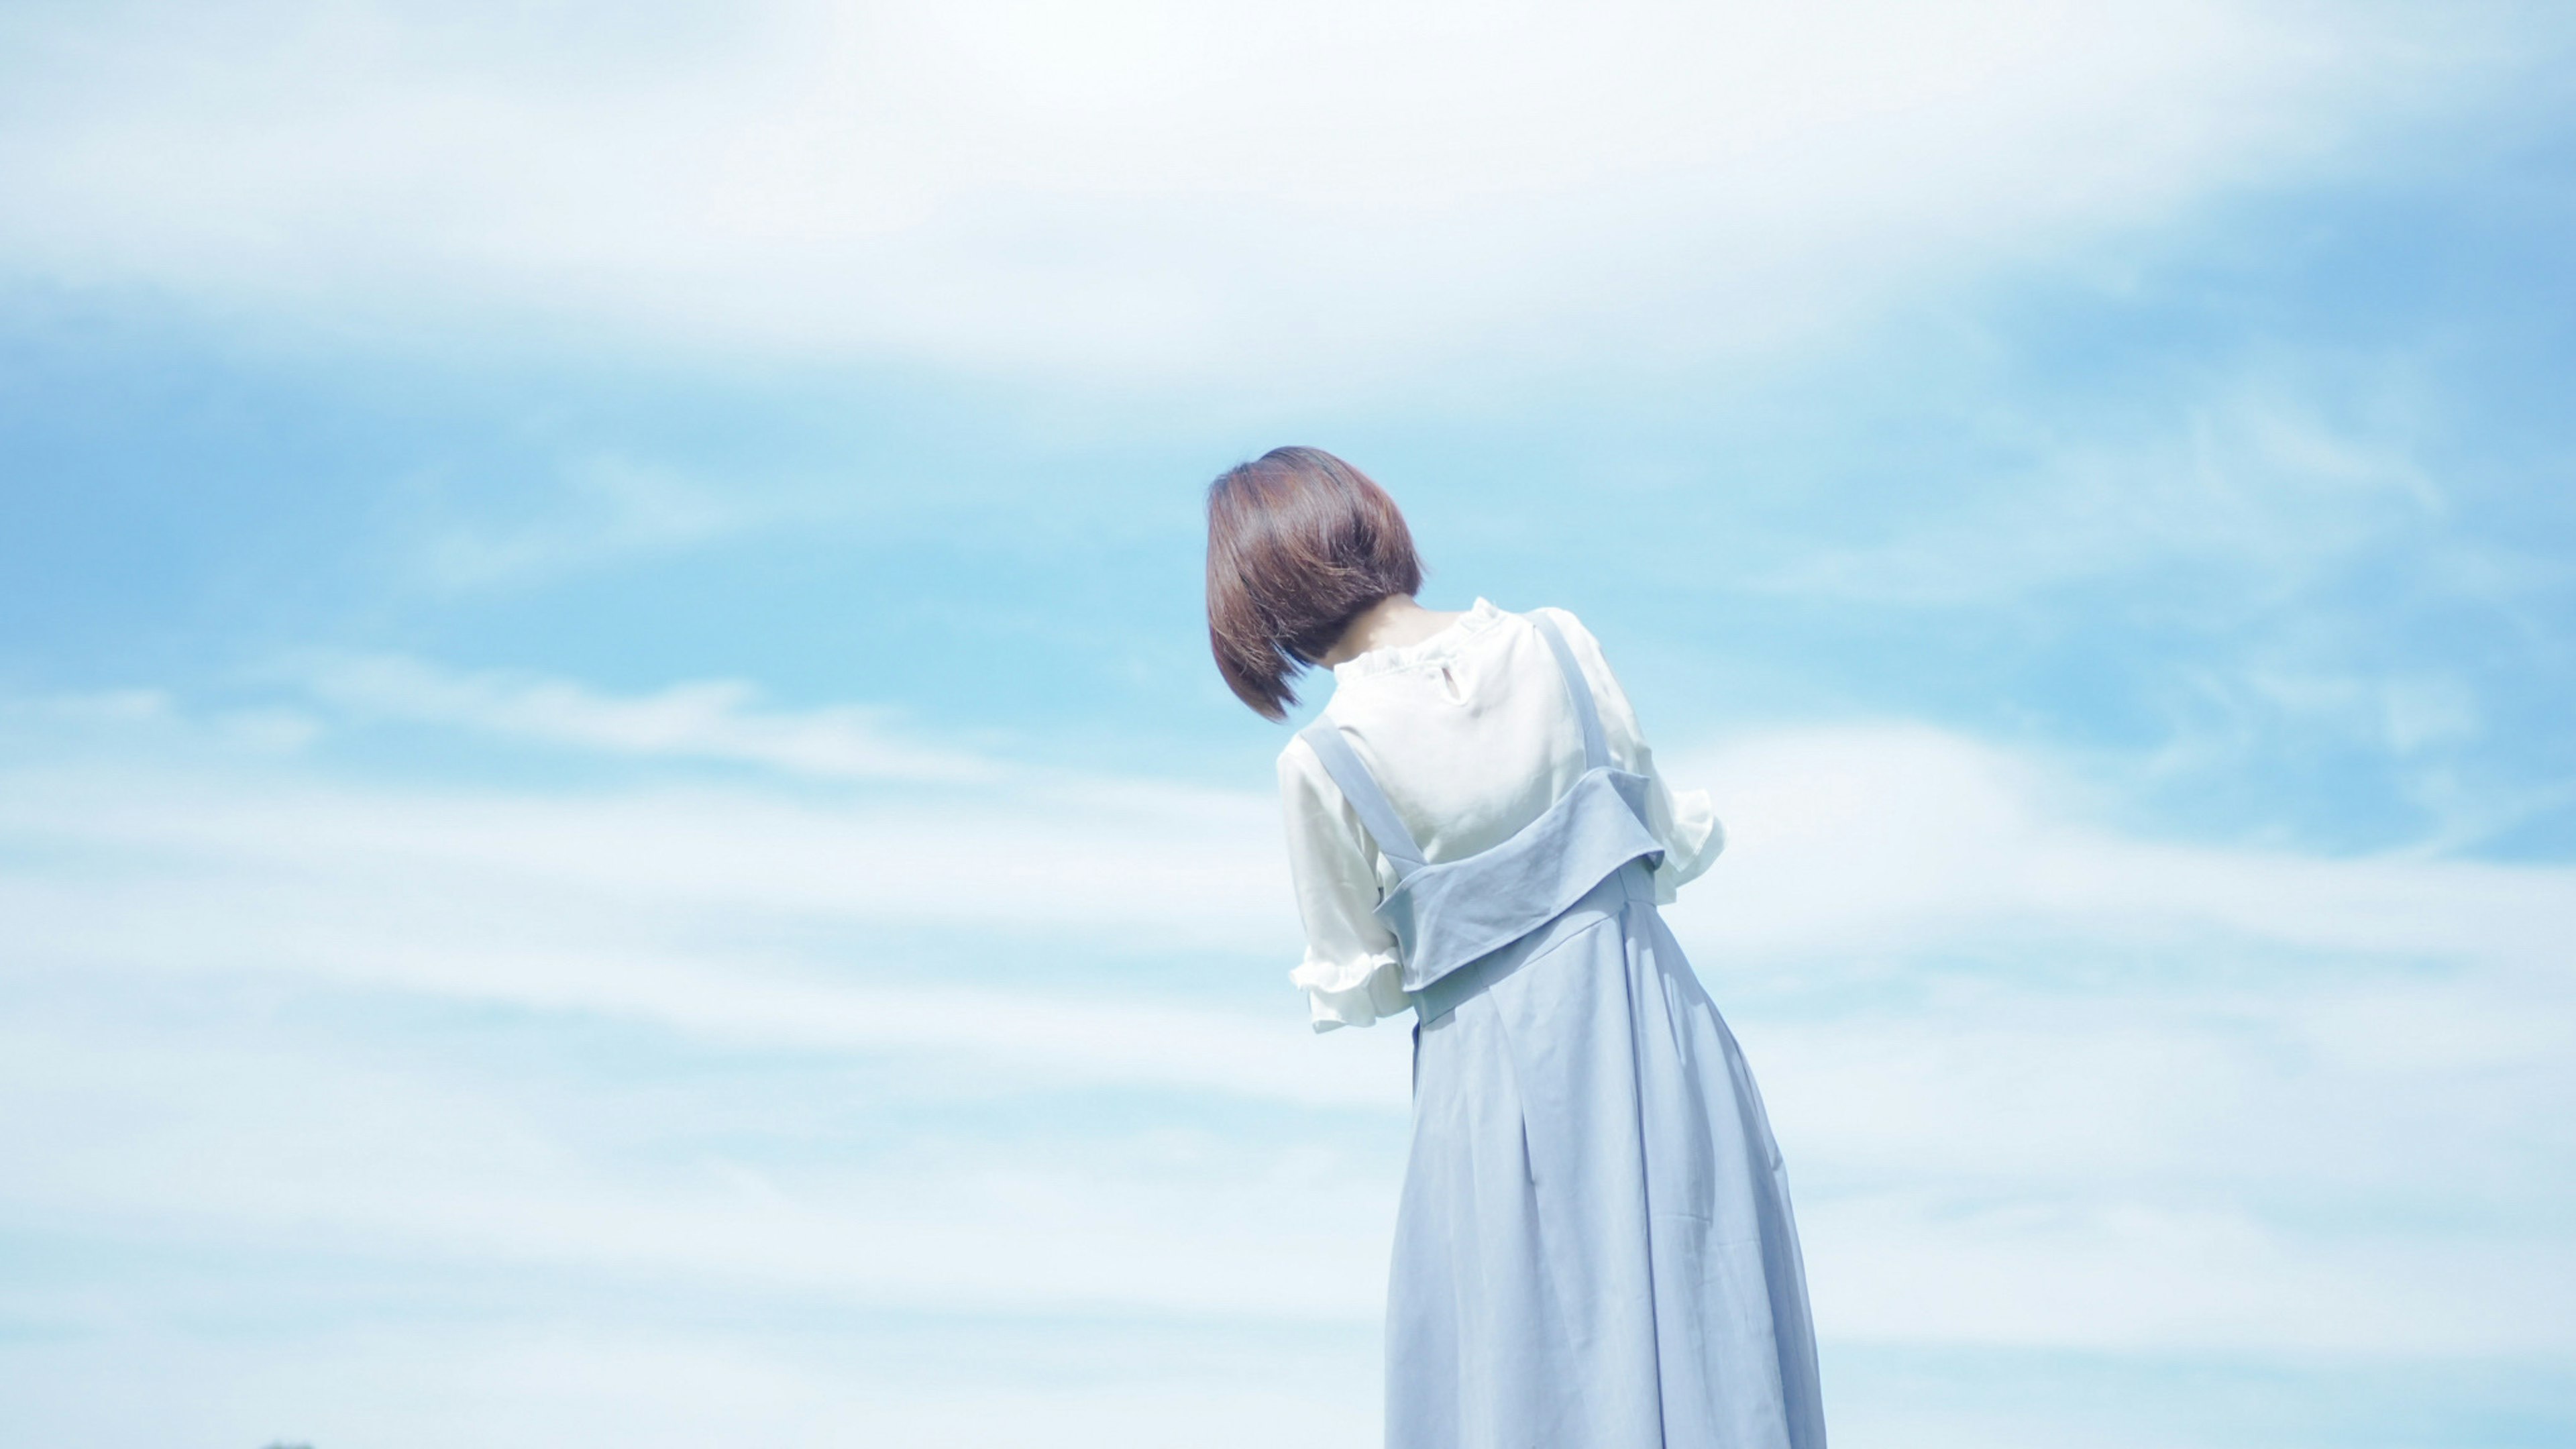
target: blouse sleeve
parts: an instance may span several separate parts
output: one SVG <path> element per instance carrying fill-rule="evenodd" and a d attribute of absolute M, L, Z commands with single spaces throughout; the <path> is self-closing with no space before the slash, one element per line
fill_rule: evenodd
<path fill-rule="evenodd" d="M 1279 758 L 1279 776 L 1294 891 L 1307 945 L 1303 961 L 1291 974 L 1291 981 L 1309 994 L 1314 1029 L 1320 1033 L 1342 1026 L 1365 1026 L 1408 1009 L 1410 1002 L 1400 983 L 1400 953 L 1395 937 L 1374 914 L 1381 892 L 1371 846 L 1356 816 L 1306 741 L 1294 738 Z"/>
<path fill-rule="evenodd" d="M 1648 826 L 1665 851 L 1654 876 L 1658 904 L 1673 904 L 1679 887 L 1704 873 L 1724 849 L 1724 832 L 1705 789 L 1676 793 L 1663 780 L 1628 699 L 1612 673 L 1598 643 L 1574 615 L 1558 608 L 1544 610 L 1565 636 L 1595 696 L 1610 754 L 1619 767 L 1648 778 Z"/>

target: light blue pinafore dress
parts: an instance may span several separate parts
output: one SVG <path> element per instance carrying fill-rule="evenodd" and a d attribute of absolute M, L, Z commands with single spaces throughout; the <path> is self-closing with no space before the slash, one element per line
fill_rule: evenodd
<path fill-rule="evenodd" d="M 1645 820 L 1647 778 L 1612 767 L 1593 696 L 1558 629 L 1531 614 L 1563 671 L 1582 730 L 1588 770 L 1541 816 L 1503 843 L 1471 856 L 1429 865 L 1360 758 L 1327 718 L 1304 734 L 1400 879 L 1376 910 L 1401 945 L 1403 984 L 1416 1003 L 1413 1140 L 1398 1220 L 1388 1311 L 1388 1449 L 1823 1449 L 1825 1438 L 1812 1327 L 1789 1193 L 1759 1094 L 1735 1041 L 1656 909 L 1651 873 L 1661 851 Z"/>

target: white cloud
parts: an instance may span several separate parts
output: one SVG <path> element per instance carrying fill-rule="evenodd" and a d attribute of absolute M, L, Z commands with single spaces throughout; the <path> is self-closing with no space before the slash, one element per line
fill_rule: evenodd
<path fill-rule="evenodd" d="M 1682 778 L 1712 778 L 1730 831 L 1729 867 L 1676 912 L 1676 919 L 1734 957 L 1802 959 L 1838 951 L 1909 950 L 2024 931 L 2064 941 L 2122 941 L 2190 952 L 2212 939 L 2394 963 L 2487 967 L 2553 975 L 2567 964 L 2566 942 L 2576 939 L 2576 870 L 2397 854 L 2346 858 L 2142 839 L 2083 822 L 2081 792 L 2018 757 L 1933 729 L 1865 727 L 1759 735 L 1677 763 Z"/>
<path fill-rule="evenodd" d="M 305 681 L 319 700 L 364 717 L 425 722 L 633 757 L 728 761 L 824 780 L 976 781 L 993 779 L 1001 770 L 983 755 L 907 741 L 888 728 L 884 712 L 845 707 L 800 712 L 762 710 L 751 687 L 737 682 L 687 683 L 641 699 L 605 696 L 564 681 L 503 673 L 464 673 L 398 656 L 325 655 L 308 660 Z"/>
<path fill-rule="evenodd" d="M 1143 981 L 1125 962 L 1204 950 L 1213 975 L 1294 957 L 1266 797 L 972 778 L 806 800 L 775 784 L 583 793 L 386 787 L 272 755 L 173 753 L 166 701 L 128 721 L 134 758 L 108 763 L 91 710 L 81 752 L 56 759 L 29 737 L 0 786 L 0 978 L 14 1023 L 0 1065 L 21 1219 L 686 1280 L 715 1291 L 864 1305 L 1364 1320 L 1378 1291 L 1406 1080 L 1400 1029 L 1313 1040 L 1284 985 L 1266 1014 L 1228 989 Z M 2576 1056 L 2576 871 L 2414 858 L 2344 860 L 2138 838 L 2110 829 L 2055 767 L 1920 727 L 1782 731 L 1672 761 L 1675 778 L 1716 782 L 1733 843 L 1674 919 L 1751 1051 L 1793 1166 L 1827 1333 L 1847 1341 L 2435 1353 L 2576 1352 L 2540 1283 L 2565 1260 L 2548 1224 L 2576 1194 L 2576 1147 L 2557 1120 Z M 697 1062 L 752 1061 L 770 1086 L 724 1109 L 766 1123 L 746 1150 L 647 1080 L 579 1054 L 527 1081 L 405 1041 L 462 1003 L 573 1041 L 597 1023 L 647 1023 L 645 1050 Z M 808 1073 L 864 1062 L 889 1086 L 833 1089 L 851 1120 L 886 1122 L 865 1152 L 818 1120 Z M 1165 1105 L 1049 1140 L 1044 1103 L 1106 1089 Z M 802 779 L 804 755 L 743 757 Z M 576 691 L 609 717 L 636 702 Z"/>
<path fill-rule="evenodd" d="M 555 1449 L 574 1442 L 671 1449 L 745 1440 L 778 1446 L 938 1446 L 942 1449 L 1202 1449 L 1214 1436 L 1239 1449 L 1291 1449 L 1363 1442 L 1379 1433 L 1375 1337 L 1362 1327 L 1325 1334 L 1224 1334 L 1119 1323 L 1084 1323 L 1078 1333 L 1020 1334 L 992 1322 L 889 1326 L 766 1322 L 638 1323 L 632 1305 L 601 1318 L 455 1322 L 449 1314 L 397 1330 L 339 1325 L 326 1334 L 282 1333 L 250 1346 L 161 1334 L 123 1336 L 112 1362 L 87 1343 L 33 1342 L 12 1356 L 22 1381 L 45 1388 L 17 1399 L 14 1421 L 31 1440 L 134 1449 L 177 1443 L 364 1443 L 392 1449 Z"/>
<path fill-rule="evenodd" d="M 1815 1291 L 1820 1315 L 1854 1340 L 2080 1345 L 2099 1350 L 2191 1350 L 2255 1354 L 2384 1354 L 2576 1356 L 2558 1304 L 2576 1266 L 2576 1254 L 2558 1232 L 2288 1230 L 2228 1207 L 2171 1208 L 2115 1201 L 1962 1203 L 1929 1194 L 1912 1200 L 1843 1199 L 1801 1217 L 1808 1235 L 1840 1246 L 1821 1255 Z"/>
<path fill-rule="evenodd" d="M 2474 695 L 2458 680 L 2432 674 L 2371 678 L 2256 668 L 2247 675 L 2249 691 L 2287 715 L 2322 720 L 2346 735 L 2400 757 L 2476 736 L 2482 724 Z"/>
<path fill-rule="evenodd" d="M 29 21 L 1 141 L 0 251 L 22 276 L 129 285 L 409 327 L 502 316 L 585 333 L 828 355 L 878 355 L 1060 377 L 1380 382 L 1419 362 L 1762 347 L 1856 314 L 1921 281 L 2167 218 L 2209 196 L 2321 160 L 2423 109 L 2495 88 L 2507 37 L 2488 13 L 2261 4 L 1980 0 L 1974 4 L 1209 7 L 1018 0 L 912 8 L 781 1 L 754 8 L 570 11 L 559 34 L 512 11 L 397 5 L 271 8 L 249 22 L 150 6 Z"/>
<path fill-rule="evenodd" d="M 1380 1268 L 1346 1246 L 1383 1240 L 1388 1225 L 1359 1215 L 1389 1184 L 1341 1162 L 1323 1172 L 1283 1173 L 1275 1148 L 1202 1138 L 1178 1152 L 1095 1132 L 1067 1142 L 905 1142 L 895 1151 L 737 1155 L 744 1134 L 728 1134 L 722 1156 L 621 1151 L 614 1110 L 661 1096 L 608 1078 L 565 1086 L 529 1076 L 498 1084 L 371 1059 L 365 1041 L 207 1045 L 198 1031 L 138 1031 L 131 1025 L 64 1043 L 54 1032 L 7 1032 L 11 1156 L 24 1173 L 0 1198 L 40 1222 L 149 1222 L 169 1216 L 172 1186 L 185 1183 L 183 1217 L 252 1244 L 298 1240 L 359 1251 L 450 1254 L 520 1265 L 655 1273 L 824 1303 L 956 1312 L 1127 1310 L 1294 1320 L 1364 1317 Z M 78 1115 L 15 1112 L 47 1101 L 80 1104 Z M 901 1096 L 875 1093 L 852 1107 L 898 1111 Z"/>
<path fill-rule="evenodd" d="M 570 571 L 684 549 L 794 515 L 781 499 L 756 497 L 742 488 L 721 491 L 658 469 L 613 456 L 593 456 L 568 465 L 556 485 L 517 500 L 518 512 L 507 518 L 437 518 L 423 530 L 416 561 L 426 582 L 450 590 L 482 589 L 547 579 Z"/>
<path fill-rule="evenodd" d="M 2329 387 L 2256 369 L 2215 382 L 2172 416 L 2153 416 L 2143 428 L 2112 423 L 2069 434 L 2058 419 L 1988 418 L 1981 425 L 1997 446 L 2029 460 L 2006 472 L 1969 477 L 1935 491 L 1912 479 L 1872 500 L 1868 522 L 1844 523 L 1838 537 L 1788 536 L 1761 546 L 1736 577 L 1742 586 L 1789 595 L 1907 607 L 1975 608 L 2042 593 L 2108 586 L 2143 594 L 2147 610 L 2190 617 L 2219 606 L 2234 620 L 2268 603 L 2308 597 L 2397 540 L 2467 556 L 2466 546 L 2426 536 L 2453 508 L 2441 486 L 2418 457 L 2409 424 L 2422 409 L 2406 406 L 2392 383 Z M 2204 602 L 2195 592 L 2199 578 L 2213 572 L 2234 582 Z"/>

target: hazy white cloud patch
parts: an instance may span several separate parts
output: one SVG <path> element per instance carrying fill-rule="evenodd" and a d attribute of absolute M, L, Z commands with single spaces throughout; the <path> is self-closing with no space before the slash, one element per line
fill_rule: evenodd
<path fill-rule="evenodd" d="M 1676 917 L 1736 954 L 1764 958 L 1933 946 L 2031 930 L 2095 939 L 2182 944 L 2204 936 L 2289 951 L 2342 953 L 2358 959 L 2555 971 L 2566 963 L 2565 942 L 2576 938 L 2576 869 L 2394 853 L 2346 857 L 2150 840 L 2083 823 L 2086 789 L 2054 768 L 1938 730 L 1903 726 L 1804 731 L 1749 737 L 1717 751 L 1682 757 L 1675 769 L 1716 780 L 1730 823 L 1729 871 L 1679 908 Z"/>
<path fill-rule="evenodd" d="M 1314 1041 L 1283 975 L 1294 954 L 1270 802 L 1261 795 L 909 776 L 902 791 L 813 790 L 833 769 L 729 744 L 766 771 L 720 787 L 521 791 L 382 785 L 314 760 L 231 746 L 173 750 L 188 711 L 141 695 L 85 705 L 77 751 L 17 735 L 0 793 L 0 904 L 15 1035 L 0 1059 L 18 1219 L 621 1275 L 679 1276 L 713 1291 L 877 1308 L 976 1303 L 998 1313 L 1120 1311 L 1365 1323 L 1378 1292 L 1407 1083 L 1400 1029 Z M 1794 1166 L 1823 1321 L 1844 1341 L 2425 1354 L 2576 1353 L 2540 1284 L 2568 1262 L 2549 1215 L 2576 1201 L 2576 1144 L 2559 1120 L 2576 1058 L 2576 871 L 2415 856 L 2341 858 L 2142 838 L 2104 826 L 2106 796 L 2050 761 L 1918 726 L 1876 725 L 1752 735 L 1667 762 L 1675 779 L 1716 786 L 1731 849 L 1673 919 L 1746 1039 Z M 639 702 L 555 681 L 490 682 L 414 664 L 390 686 L 315 694 L 333 732 L 364 729 L 377 700 L 431 699 L 402 718 L 651 762 L 687 750 L 563 727 L 522 693 L 614 720 Z M 584 1047 L 535 1076 L 477 1061 L 460 1005 Z M 1087 1091 L 1153 1105 L 1051 1126 L 1048 1104 Z M 1129 963 L 1203 951 L 1211 978 L 1180 988 Z M 606 1027 L 660 1068 L 621 1070 L 594 1045 Z M 192 1003 L 184 1041 L 140 1001 Z M 1273 981 L 1270 1009 L 1216 976 Z"/>
<path fill-rule="evenodd" d="M 845 706 L 803 711 L 764 709 L 753 687 L 733 680 L 682 684 L 648 696 L 611 696 L 566 681 L 528 674 L 459 671 L 402 656 L 341 654 L 310 656 L 299 671 L 316 699 L 357 717 L 418 722 L 629 757 L 735 762 L 820 780 L 964 782 L 993 779 L 1004 772 L 1000 763 L 980 753 L 925 744 L 898 730 L 886 711 Z"/>
<path fill-rule="evenodd" d="M 845 1104 L 842 1153 L 757 1151 L 763 1130 L 713 1132 L 679 1114 L 667 1126 L 703 1146 L 661 1153 L 617 1109 L 667 1108 L 664 1092 L 609 1075 L 566 1083 L 523 1071 L 500 1083 L 423 1068 L 366 1041 L 285 1041 L 232 1010 L 211 1013 L 233 1042 L 192 1030 L 89 1030 L 60 1041 L 61 1012 L 36 1011 L 55 1031 L 11 1030 L 6 1092 L 14 1111 L 48 1101 L 81 1103 L 84 1116 L 20 1118 L 10 1142 L 24 1173 L 4 1201 L 47 1225 L 166 1220 L 171 1212 L 247 1243 L 277 1246 L 294 1237 L 359 1252 L 452 1253 L 503 1263 L 661 1275 L 840 1305 L 959 1312 L 1128 1310 L 1277 1319 L 1364 1317 L 1381 1266 L 1343 1248 L 1387 1236 L 1362 1210 L 1386 1188 L 1381 1170 L 1332 1150 L 1328 1137 L 1231 1143 L 1206 1131 L 1133 1134 L 1091 1130 L 1052 1141 L 1002 1120 L 945 1141 L 849 1131 L 855 1112 L 901 1110 L 880 1088 Z"/>
<path fill-rule="evenodd" d="M 415 562 L 425 582 L 445 590 L 481 590 L 548 581 L 571 572 L 698 547 L 794 516 L 781 500 L 751 490 L 718 488 L 624 458 L 599 455 L 569 465 L 554 484 L 515 498 L 511 517 L 438 518 L 419 530 Z"/>
<path fill-rule="evenodd" d="M 1748 588 L 1805 598 L 1901 607 L 1970 610 L 2088 588 L 2144 589 L 2157 612 L 2190 613 L 2194 581 L 2214 575 L 2229 586 L 2209 592 L 2237 614 L 2330 589 L 2350 567 L 2399 543 L 2421 549 L 2453 510 L 2440 478 L 2420 460 L 2406 421 L 2412 411 L 2372 388 L 2325 388 L 2255 370 L 2204 389 L 2146 427 L 2099 426 L 2070 433 L 2056 423 L 2020 417 L 1987 420 L 1995 441 L 2028 461 L 1959 482 L 1952 494 L 1892 497 L 1878 511 L 1890 521 L 1879 538 L 1854 540 L 1778 539 L 1771 562 L 1754 557 L 1738 578 Z M 2435 546 L 2467 562 L 2476 550 L 2435 540 Z"/>
<path fill-rule="evenodd" d="M 1213 1429 L 1239 1449 L 1297 1449 L 1364 1442 L 1381 1430 L 1375 1401 L 1349 1387 L 1371 1385 L 1380 1371 L 1373 1333 L 1229 1336 L 1110 1321 L 1033 1334 L 987 1320 L 863 1324 L 639 1323 L 619 1312 L 527 1322 L 429 1320 L 394 1330 L 371 1327 L 217 1344 L 171 1336 L 126 1342 L 112 1369 L 83 1343 L 30 1345 L 12 1357 L 26 1379 L 60 1391 L 27 1400 L 17 1421 L 32 1438 L 109 1444 L 359 1442 L 395 1449 L 549 1449 L 586 1442 L 673 1449 L 751 1438 L 780 1445 L 933 1445 L 972 1449 L 1202 1449 Z M 127 1392 L 139 1376 L 153 1384 L 152 1394 Z"/>
<path fill-rule="evenodd" d="M 2508 87 L 2513 54 L 2502 12 L 2249 3 L 1720 5 L 1207 7 L 1024 0 L 910 8 L 784 1 L 751 7 L 549 12 L 616 41 L 552 51 L 587 61 L 540 63 L 522 12 L 450 7 L 272 7 L 247 24 L 146 6 L 23 21 L 16 101 L 0 129 L 0 265 L 60 282 L 144 285 L 249 306 L 417 329 L 513 319 L 579 334 L 825 357 L 882 356 L 1059 379 L 1381 385 L 1421 362 L 1708 353 L 1775 345 L 1857 316 L 1910 285 L 2169 220 L 2208 198 L 2344 158 L 2378 133 Z"/>
<path fill-rule="evenodd" d="M 2317 721 L 2358 742 L 2402 758 L 2475 739 L 2482 730 L 2481 710 L 2473 692 L 2458 679 L 2429 672 L 2372 677 L 2257 668 L 2247 673 L 2244 683 L 2253 694 L 2286 716 Z"/>

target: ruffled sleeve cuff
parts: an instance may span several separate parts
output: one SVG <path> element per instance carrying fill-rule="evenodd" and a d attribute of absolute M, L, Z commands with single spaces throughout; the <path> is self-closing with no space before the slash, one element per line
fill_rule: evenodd
<path fill-rule="evenodd" d="M 1365 1027 L 1384 1017 L 1398 1014 L 1410 1008 L 1410 997 L 1401 989 L 1399 956 L 1395 951 L 1374 952 L 1352 961 L 1323 960 L 1311 955 L 1291 973 L 1291 981 L 1309 994 L 1313 1029 L 1319 1033 L 1345 1026 Z"/>
<path fill-rule="evenodd" d="M 1717 819 L 1708 790 L 1696 790 L 1672 794 L 1672 820 L 1664 841 L 1665 857 L 1653 874 L 1658 904 L 1673 904 L 1679 888 L 1705 872 L 1725 847 L 1723 824 Z"/>

